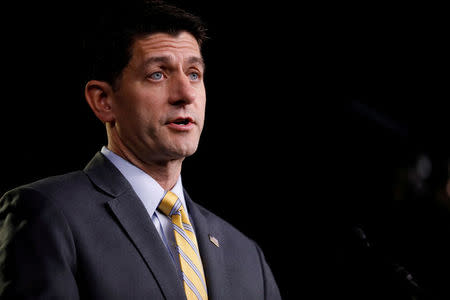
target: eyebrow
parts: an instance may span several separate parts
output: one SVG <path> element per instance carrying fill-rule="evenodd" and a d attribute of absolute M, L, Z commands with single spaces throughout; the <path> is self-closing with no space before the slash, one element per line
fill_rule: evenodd
<path fill-rule="evenodd" d="M 143 65 L 144 67 L 145 68 L 152 64 L 159 63 L 170 64 L 172 60 L 170 56 L 154 56 L 145 60 Z M 190 64 L 195 64 L 200 65 L 204 70 L 205 68 L 205 63 L 202 57 L 195 56 L 191 56 L 186 59 L 185 58 L 185 63 Z"/>
<path fill-rule="evenodd" d="M 192 56 L 188 58 L 187 61 L 188 64 L 196 64 L 200 65 L 204 70 L 205 68 L 205 63 L 202 57 L 194 56 Z"/>

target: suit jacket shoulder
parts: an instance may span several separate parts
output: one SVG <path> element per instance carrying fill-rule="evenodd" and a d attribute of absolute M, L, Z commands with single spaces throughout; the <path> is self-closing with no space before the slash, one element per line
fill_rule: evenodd
<path fill-rule="evenodd" d="M 173 284 L 169 287 L 169 282 L 176 282 L 178 278 L 176 274 L 169 271 L 172 263 L 143 205 L 135 194 L 126 180 L 99 152 L 84 170 L 47 178 L 14 189 L 5 194 L 0 201 L 0 242 L 3 252 L 0 258 L 0 299 L 143 299 L 150 296 L 154 299 L 179 299 L 183 297 L 182 285 Z M 103 186 L 104 181 L 110 183 L 108 187 Z"/>
<path fill-rule="evenodd" d="M 38 183 L 21 186 L 6 193 L 0 200 L 0 244 L 3 253 L 0 257 L 0 294 L 2 299 L 25 299 L 44 296 L 62 296 L 66 299 L 78 299 L 79 295 L 75 276 L 77 267 L 75 242 L 71 227 L 63 212 L 61 206 L 52 201 L 44 190 L 40 190 L 45 181 Z"/>

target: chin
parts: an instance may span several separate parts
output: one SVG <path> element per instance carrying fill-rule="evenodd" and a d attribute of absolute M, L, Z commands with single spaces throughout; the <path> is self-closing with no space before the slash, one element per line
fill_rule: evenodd
<path fill-rule="evenodd" d="M 188 157 L 194 154 L 196 151 L 198 147 L 198 143 L 195 144 L 187 145 L 186 144 L 182 145 L 177 146 L 179 147 L 174 147 L 171 152 L 173 153 L 176 158 L 183 158 Z"/>

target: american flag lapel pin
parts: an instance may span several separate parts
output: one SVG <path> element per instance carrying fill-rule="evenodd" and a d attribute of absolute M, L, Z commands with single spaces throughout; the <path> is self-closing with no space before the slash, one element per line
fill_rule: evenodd
<path fill-rule="evenodd" d="M 211 235 L 209 235 L 209 239 L 211 242 L 212 243 L 217 247 L 221 247 L 220 246 L 219 242 L 217 238 Z"/>

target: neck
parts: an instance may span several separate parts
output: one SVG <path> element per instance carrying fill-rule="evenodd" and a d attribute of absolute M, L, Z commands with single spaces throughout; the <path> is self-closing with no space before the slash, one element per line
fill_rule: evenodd
<path fill-rule="evenodd" d="M 128 148 L 123 146 L 121 147 L 112 143 L 108 143 L 108 149 L 142 170 L 149 175 L 165 190 L 169 190 L 173 188 L 178 180 L 181 172 L 182 163 L 183 159 L 170 160 L 158 161 L 146 160 L 142 159 L 132 151 Z"/>

